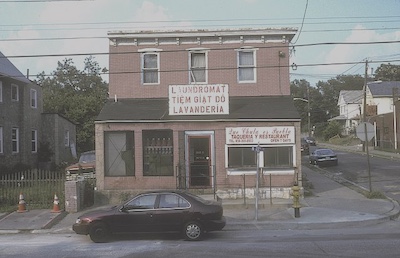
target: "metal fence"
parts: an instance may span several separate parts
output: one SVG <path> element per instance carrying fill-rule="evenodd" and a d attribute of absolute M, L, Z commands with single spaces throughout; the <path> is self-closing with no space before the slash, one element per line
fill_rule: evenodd
<path fill-rule="evenodd" d="M 35 169 L 33 169 L 11 174 L 6 174 L 0 175 L 0 206 L 5 207 L 10 207 L 14 206 L 17 207 L 22 193 L 27 209 L 52 209 L 55 195 L 57 195 L 60 204 L 60 208 L 63 208 L 65 199 L 64 195 L 65 187 L 65 171 L 51 171 Z"/>

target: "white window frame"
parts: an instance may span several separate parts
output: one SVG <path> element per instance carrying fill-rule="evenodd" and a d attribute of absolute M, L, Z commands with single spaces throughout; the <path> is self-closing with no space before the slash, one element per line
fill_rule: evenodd
<path fill-rule="evenodd" d="M 189 64 L 188 62 L 189 68 L 189 84 L 207 84 L 208 82 L 208 53 L 209 49 L 199 48 L 188 49 L 189 53 Z M 192 72 L 192 64 L 191 66 L 192 60 L 192 54 L 204 54 L 205 60 L 205 64 L 204 68 L 203 67 L 197 68 L 199 69 L 204 69 L 205 74 L 205 80 L 206 81 L 202 82 L 193 81 L 194 78 Z"/>
<path fill-rule="evenodd" d="M 0 154 L 3 154 L 3 127 L 0 126 Z"/>
<path fill-rule="evenodd" d="M 228 175 L 252 175 L 256 174 L 256 167 L 249 167 L 248 169 L 240 168 L 233 168 L 229 167 L 228 149 L 231 148 L 241 147 L 250 148 L 254 147 L 254 145 L 247 145 L 245 144 L 241 145 L 229 144 L 225 144 L 225 167 Z M 283 168 L 272 168 L 263 170 L 263 175 L 270 174 L 278 175 L 287 174 L 291 174 L 295 172 L 296 162 L 296 146 L 292 144 L 290 145 L 260 145 L 263 149 L 271 147 L 275 148 L 276 147 L 292 147 L 292 159 L 293 167 Z M 260 168 L 264 168 L 264 149 L 258 153 L 259 157 L 259 164 Z"/>
<path fill-rule="evenodd" d="M 65 147 L 69 147 L 70 145 L 70 134 L 69 130 L 65 130 L 64 133 L 64 145 Z"/>
<path fill-rule="evenodd" d="M 30 92 L 30 102 L 31 108 L 35 108 L 36 110 L 37 106 L 37 91 L 35 89 L 31 89 Z"/>
<path fill-rule="evenodd" d="M 140 52 L 141 54 L 141 81 L 142 85 L 159 85 L 160 83 L 160 51 L 161 53 L 162 49 L 153 48 L 150 48 L 148 49 L 142 49 L 137 52 Z M 144 65 L 144 60 L 146 55 L 156 55 L 157 57 L 157 67 L 155 68 L 145 68 Z M 153 70 L 157 70 L 157 82 L 145 82 L 144 71 L 146 70 L 150 71 Z"/>
<path fill-rule="evenodd" d="M 38 130 L 32 130 L 31 133 L 31 149 L 32 153 L 37 153 L 38 147 L 37 131 Z"/>
<path fill-rule="evenodd" d="M 4 102 L 3 101 L 3 86 L 2 88 L 3 84 L 2 86 L 2 81 L 0 81 L 0 103 Z"/>
<path fill-rule="evenodd" d="M 12 128 L 11 140 L 12 142 L 12 153 L 14 154 L 19 153 L 19 128 L 13 127 L 15 128 Z M 14 150 L 14 141 L 16 145 L 16 150 Z M 15 138 L 13 138 L 14 132 L 15 130 Z"/>
<path fill-rule="evenodd" d="M 238 83 L 256 83 L 257 81 L 257 69 L 256 51 L 258 50 L 257 48 L 249 47 L 242 47 L 244 48 L 237 49 L 237 79 Z M 239 63 L 240 59 L 240 53 L 244 53 L 242 52 L 252 52 L 253 56 L 253 64 L 251 65 L 242 65 Z M 253 68 L 253 80 L 242 80 L 240 77 L 240 69 L 242 68 Z"/>
<path fill-rule="evenodd" d="M 14 84 L 11 84 L 11 100 L 14 101 L 19 101 L 19 89 L 18 85 Z M 16 98 L 12 98 L 14 97 L 13 94 L 14 96 L 13 91 L 16 90 Z"/>

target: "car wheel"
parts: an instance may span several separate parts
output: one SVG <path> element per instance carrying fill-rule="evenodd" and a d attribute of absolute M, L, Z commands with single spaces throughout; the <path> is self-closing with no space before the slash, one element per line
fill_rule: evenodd
<path fill-rule="evenodd" d="M 94 224 L 93 224 L 90 229 L 89 234 L 91 240 L 96 243 L 102 243 L 107 242 L 109 235 L 109 231 L 104 223 L 100 223 L 98 222 Z"/>
<path fill-rule="evenodd" d="M 204 231 L 203 232 L 203 227 L 199 222 L 195 221 L 191 221 L 191 222 L 186 223 L 184 229 L 184 235 L 186 240 L 195 241 L 199 240 L 202 238 Z"/>

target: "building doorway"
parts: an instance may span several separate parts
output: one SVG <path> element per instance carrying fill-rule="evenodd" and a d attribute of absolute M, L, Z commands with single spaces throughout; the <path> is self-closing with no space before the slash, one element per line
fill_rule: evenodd
<path fill-rule="evenodd" d="M 213 181 L 214 171 L 213 166 L 214 168 L 213 155 L 213 134 L 208 133 L 195 134 L 191 133 L 186 135 L 186 143 L 187 148 L 186 155 L 187 179 L 187 184 L 192 188 L 207 188 L 211 186 Z"/>

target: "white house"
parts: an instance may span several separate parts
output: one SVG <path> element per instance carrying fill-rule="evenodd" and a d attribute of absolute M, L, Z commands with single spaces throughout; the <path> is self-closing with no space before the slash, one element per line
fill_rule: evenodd
<path fill-rule="evenodd" d="M 337 121 L 342 124 L 343 128 L 343 134 L 349 135 L 353 129 L 357 126 L 360 120 L 360 115 L 363 96 L 363 90 L 341 90 L 340 94 L 338 99 L 339 115 L 329 120 L 330 121 Z"/>
<path fill-rule="evenodd" d="M 376 114 L 374 115 L 379 115 L 393 112 L 393 95 L 396 90 L 400 93 L 400 81 L 374 81 L 376 82 L 371 82 L 367 84 L 366 95 L 367 106 L 376 106 Z"/>

